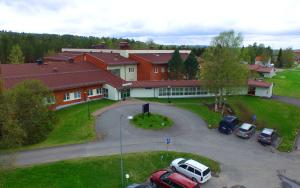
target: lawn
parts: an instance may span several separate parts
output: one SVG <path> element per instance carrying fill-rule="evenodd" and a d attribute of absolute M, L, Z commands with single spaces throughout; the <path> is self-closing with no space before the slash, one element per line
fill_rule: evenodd
<path fill-rule="evenodd" d="M 180 98 L 176 99 L 171 99 L 171 104 L 172 104 L 181 108 L 183 108 L 193 112 L 200 116 L 201 118 L 207 122 L 209 128 L 215 128 L 219 125 L 218 124 L 222 117 L 221 115 L 212 111 L 208 109 L 207 105 L 213 103 L 215 99 L 211 98 Z M 167 103 L 168 101 L 167 99 L 149 98 L 144 98 L 143 100 L 151 101 L 156 102 Z"/>
<path fill-rule="evenodd" d="M 149 116 L 148 114 L 142 115 L 144 114 L 139 114 L 135 115 L 131 121 L 132 124 L 139 128 L 148 129 L 157 130 L 169 127 L 173 125 L 173 121 L 169 118 L 161 115 L 159 114 L 149 113 Z"/>
<path fill-rule="evenodd" d="M 284 151 L 291 151 L 297 135 L 297 133 L 300 128 L 300 108 L 292 105 L 287 104 L 277 101 L 257 97 L 245 96 L 231 96 L 233 97 L 228 97 L 228 101 L 231 106 L 240 119 L 246 121 L 250 121 L 252 116 L 255 114 L 257 117 L 257 123 L 258 129 L 260 128 L 267 127 L 276 129 L 282 139 L 282 141 L 277 150 Z M 172 99 L 171 103 L 178 107 L 186 109 L 193 112 L 197 114 L 204 120 L 209 124 L 214 125 L 211 127 L 216 127 L 221 119 L 221 115 L 210 110 L 208 108 L 205 104 L 213 103 L 213 98 L 191 98 L 189 99 Z M 167 99 L 143 99 L 145 100 L 158 102 L 167 103 Z"/>
<path fill-rule="evenodd" d="M 298 68 L 299 69 L 287 70 L 277 73 L 277 75 L 272 78 L 268 79 L 266 80 L 274 83 L 274 87 L 273 91 L 274 95 L 285 96 L 291 97 L 298 98 L 300 99 L 300 69 Z"/>
<path fill-rule="evenodd" d="M 63 161 L 51 163 L 29 167 L 5 170 L 0 171 L 0 187 L 8 187 L 12 188 L 17 187 L 27 188 L 44 187 L 44 188 L 51 187 L 87 187 L 110 188 L 114 188 L 121 187 L 120 182 L 120 159 L 119 155 L 112 155 L 114 156 L 97 157 Z M 150 174 L 159 169 L 167 167 L 173 159 L 181 157 L 194 159 L 210 167 L 213 173 L 220 172 L 220 167 L 218 163 L 205 157 L 193 154 L 173 152 L 145 152 L 139 153 L 125 154 L 123 158 L 124 160 L 124 172 L 130 175 L 129 181 L 125 181 L 126 185 L 137 182 L 140 183 L 146 181 Z"/>
<path fill-rule="evenodd" d="M 48 135 L 47 139 L 42 142 L 41 143 L 21 148 L 22 149 L 26 149 L 47 147 L 68 144 L 72 144 L 85 142 L 93 140 L 96 136 L 94 127 L 95 119 L 94 117 L 90 116 L 90 120 L 88 117 L 88 107 L 87 103 L 83 103 L 85 104 L 80 104 L 72 106 L 56 111 L 57 122 L 54 126 L 54 130 Z M 97 110 L 115 103 L 115 101 L 105 99 L 101 99 L 103 100 L 98 100 L 89 102 L 89 107 L 91 113 Z"/>

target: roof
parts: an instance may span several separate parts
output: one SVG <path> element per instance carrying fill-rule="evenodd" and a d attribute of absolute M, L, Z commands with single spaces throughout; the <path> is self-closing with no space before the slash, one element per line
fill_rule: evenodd
<path fill-rule="evenodd" d="M 94 52 L 90 52 L 92 53 L 87 53 L 101 60 L 106 64 L 111 65 L 122 65 L 127 64 L 129 65 L 136 64 L 138 63 L 134 60 L 127 58 L 126 58 L 122 56 L 118 53 L 108 53 Z"/>
<path fill-rule="evenodd" d="M 270 73 L 275 69 L 272 67 L 265 67 L 258 64 L 252 64 L 254 65 L 249 65 L 249 69 L 252 71 L 255 71 L 263 73 Z"/>
<path fill-rule="evenodd" d="M 256 56 L 255 61 L 263 61 L 263 57 L 261 56 Z"/>
<path fill-rule="evenodd" d="M 274 131 L 274 129 L 264 128 L 262 132 L 263 133 L 269 135 L 271 135 Z"/>
<path fill-rule="evenodd" d="M 153 88 L 166 87 L 170 86 L 171 87 L 189 87 L 200 86 L 200 81 L 198 80 L 160 80 L 156 81 L 136 81 L 132 82 L 131 88 Z"/>
<path fill-rule="evenodd" d="M 83 54 L 79 52 L 61 52 L 63 53 L 58 53 L 53 55 L 47 56 L 43 58 L 45 62 L 46 61 L 67 61 Z"/>
<path fill-rule="evenodd" d="M 202 172 L 206 170 L 207 168 L 208 170 L 208 167 L 194 160 L 190 159 L 185 162 L 185 163 L 195 167 L 202 171 Z"/>
<path fill-rule="evenodd" d="M 2 75 L 1 75 L 4 81 L 4 88 L 12 88 L 17 84 L 25 80 L 39 80 L 45 84 L 49 89 L 54 90 L 72 89 L 73 88 L 93 85 L 106 83 L 118 89 L 121 88 L 123 83 L 126 83 L 122 79 L 108 72 L 101 69 L 90 63 L 86 62 L 69 63 L 65 62 L 56 62 L 52 63 L 39 65 L 34 63 L 24 64 L 1 64 Z"/>
<path fill-rule="evenodd" d="M 245 129 L 243 130 L 248 130 L 253 126 L 251 124 L 247 123 L 243 123 L 240 128 Z"/>
<path fill-rule="evenodd" d="M 132 55 L 145 59 L 147 61 L 151 62 L 153 64 L 167 64 L 168 62 L 171 58 L 173 54 L 174 53 L 133 53 L 130 55 Z M 188 56 L 190 54 L 186 53 L 180 53 L 182 59 L 185 60 Z"/>
<path fill-rule="evenodd" d="M 260 87 L 267 88 L 271 87 L 272 83 L 262 81 L 256 80 L 248 80 L 248 86 Z"/>

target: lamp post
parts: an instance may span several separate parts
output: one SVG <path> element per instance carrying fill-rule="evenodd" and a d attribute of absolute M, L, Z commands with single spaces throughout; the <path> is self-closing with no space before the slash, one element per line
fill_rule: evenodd
<path fill-rule="evenodd" d="M 168 103 L 172 102 L 170 100 L 170 94 L 171 90 L 170 92 L 171 86 L 168 86 Z"/>
<path fill-rule="evenodd" d="M 120 166 L 121 182 L 122 188 L 124 187 L 124 173 L 123 158 L 123 147 L 122 140 L 123 142 L 122 135 L 122 119 L 124 116 L 122 113 L 120 116 L 120 128 L 119 126 L 120 130 Z M 128 121 L 129 120 L 133 119 L 133 117 L 131 116 L 127 116 Z"/>
<path fill-rule="evenodd" d="M 88 118 L 90 121 L 90 111 L 89 102 L 90 100 L 88 96 L 88 92 L 87 91 L 83 92 L 85 93 L 85 101 L 87 102 L 88 110 Z"/>

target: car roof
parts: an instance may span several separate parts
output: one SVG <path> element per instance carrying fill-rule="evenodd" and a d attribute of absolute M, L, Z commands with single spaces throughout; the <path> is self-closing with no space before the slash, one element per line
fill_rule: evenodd
<path fill-rule="evenodd" d="M 178 183 L 185 186 L 191 187 L 195 187 L 197 184 L 197 183 L 178 173 L 172 173 L 172 174 L 168 176 L 168 179 L 172 180 L 173 182 Z"/>
<path fill-rule="evenodd" d="M 246 130 L 249 130 L 253 125 L 248 123 L 244 123 L 239 127 Z"/>
<path fill-rule="evenodd" d="M 235 119 L 239 119 L 237 117 L 228 115 L 224 117 L 223 120 L 223 121 L 230 122 L 234 121 Z"/>
<path fill-rule="evenodd" d="M 262 132 L 262 133 L 270 135 L 275 131 L 273 129 L 265 128 L 264 128 Z"/>
<path fill-rule="evenodd" d="M 208 170 L 208 167 L 194 160 L 190 159 L 185 162 L 185 163 L 195 167 L 202 171 L 202 172 L 206 170 L 207 168 Z"/>

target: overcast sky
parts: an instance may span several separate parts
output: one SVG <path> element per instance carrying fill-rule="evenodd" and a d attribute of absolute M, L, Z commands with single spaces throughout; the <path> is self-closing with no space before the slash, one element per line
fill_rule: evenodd
<path fill-rule="evenodd" d="M 300 0 L 146 0 L 46 0 L 0 0 L 0 30 L 6 30 L 20 32 L 71 34 L 90 36 L 104 36 L 132 38 L 144 41 L 152 38 L 156 43 L 171 44 L 197 44 L 208 45 L 212 37 L 222 31 L 232 29 L 244 35 L 244 44 L 261 43 L 272 46 L 273 48 L 286 47 L 300 48 Z"/>

